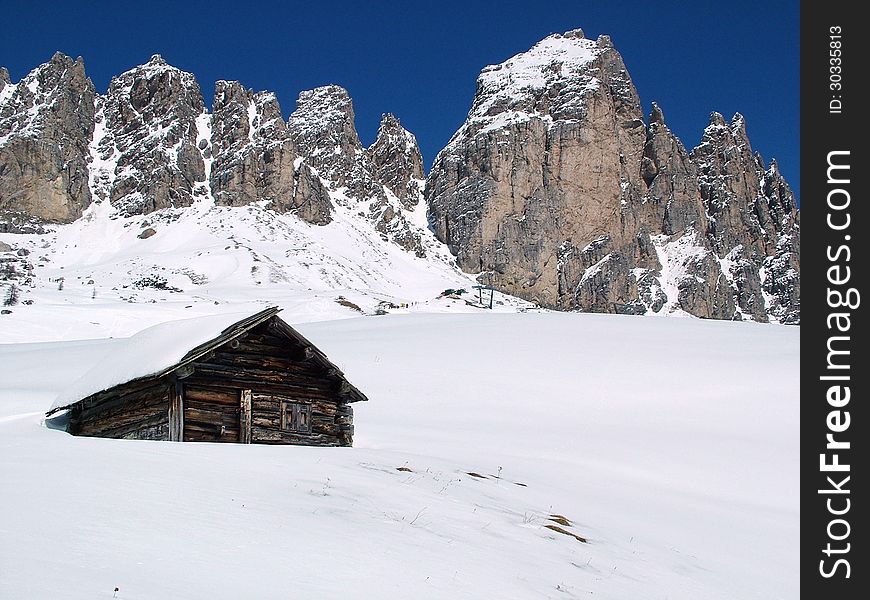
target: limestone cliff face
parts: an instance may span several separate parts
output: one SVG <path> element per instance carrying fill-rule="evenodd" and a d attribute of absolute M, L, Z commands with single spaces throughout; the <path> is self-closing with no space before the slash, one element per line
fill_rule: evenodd
<path fill-rule="evenodd" d="M 422 197 L 424 178 L 423 160 L 415 136 L 404 128 L 397 117 L 388 113 L 382 116 L 376 141 L 366 150 L 376 178 L 399 198 L 404 206 L 411 211 Z"/>
<path fill-rule="evenodd" d="M 308 166 L 302 164 L 294 149 L 276 97 L 273 93 L 248 91 L 238 82 L 219 81 L 216 85 L 211 126 L 211 146 L 205 148 L 211 160 L 209 181 L 216 204 L 234 207 L 263 201 L 267 207 L 280 212 L 293 212 L 307 222 L 322 225 L 331 222 L 333 206 L 327 191 Z"/>
<path fill-rule="evenodd" d="M 35 69 L 17 84 L 11 84 L 7 69 L 0 69 L 0 230 L 28 231 L 37 226 L 31 221 L 69 222 L 78 218 L 91 201 L 87 171 L 88 144 L 94 128 L 94 86 L 86 76 L 82 59 L 75 60 L 57 52 L 51 60 Z"/>
<path fill-rule="evenodd" d="M 205 170 L 203 158 L 197 146 L 199 138 L 198 119 L 205 111 L 201 90 L 193 75 L 168 65 L 159 55 L 154 55 L 149 62 L 112 79 L 107 94 L 97 100 L 96 133 L 93 143 L 93 162 L 91 166 L 92 190 L 99 199 L 107 199 L 124 214 L 144 214 L 158 209 L 189 206 L 198 194 L 205 194 L 204 187 L 196 184 L 205 180 Z"/>
<path fill-rule="evenodd" d="M 710 217 L 709 237 L 717 255 L 726 260 L 726 274 L 734 286 L 736 302 L 741 313 L 757 320 L 764 320 L 767 313 L 784 322 L 799 321 L 799 277 L 800 261 L 799 218 L 793 193 L 780 175 L 775 160 L 767 170 L 760 155 L 753 153 L 746 131 L 746 124 L 742 115 L 735 115 L 730 124 L 718 113 L 713 113 L 699 145 L 692 151 L 692 159 L 698 166 L 700 177 L 700 190 Z"/>
<path fill-rule="evenodd" d="M 402 154 L 386 151 L 388 143 L 380 138 L 371 151 L 364 150 L 355 127 L 353 105 L 348 92 L 339 86 L 330 85 L 303 92 L 299 95 L 296 108 L 288 120 L 288 126 L 294 146 L 306 163 L 324 180 L 339 202 L 346 208 L 363 212 L 382 236 L 422 258 L 426 253 L 420 233 L 405 213 L 405 207 L 416 205 L 420 198 L 412 198 L 414 188 L 401 186 L 402 179 L 410 181 L 416 173 L 404 175 L 408 162 Z M 392 191 L 393 186 L 406 191 L 404 199 Z"/>
<path fill-rule="evenodd" d="M 488 280 L 502 289 L 556 308 L 575 308 L 576 285 L 600 251 L 635 254 L 634 230 L 626 226 L 621 207 L 637 205 L 644 189 L 639 170 L 631 167 L 640 161 L 645 139 L 645 129 L 636 92 L 621 59 L 604 37 L 599 42 L 584 39 L 580 31 L 545 38 L 529 52 L 482 71 L 468 120 L 437 158 L 427 183 L 427 198 L 437 234 L 456 254 L 460 265 L 471 272 L 488 271 Z M 622 280 L 613 300 L 628 301 L 633 283 Z M 598 240 L 595 252 L 587 245 Z"/>
<path fill-rule="evenodd" d="M 709 318 L 799 321 L 799 223 L 794 199 L 775 167 L 769 175 L 751 151 L 742 118 L 736 117 L 733 124 L 712 123 L 700 145 L 690 155 L 666 125 L 662 110 L 656 105 L 645 125 L 638 97 L 622 59 L 606 35 L 593 42 L 577 30 L 548 37 L 530 50 L 482 71 L 468 118 L 436 159 L 426 185 L 426 200 L 436 232 L 456 256 L 460 266 L 505 291 L 559 309 L 640 313 L 680 311 Z"/>
<path fill-rule="evenodd" d="M 381 187 L 375 180 L 356 131 L 352 101 L 347 91 L 339 86 L 331 85 L 301 92 L 297 100 L 296 109 L 289 117 L 288 124 L 291 138 L 299 154 L 305 157 L 306 163 L 315 169 L 328 182 L 333 190 L 343 188 L 347 196 L 359 199 L 365 199 L 382 193 Z"/>

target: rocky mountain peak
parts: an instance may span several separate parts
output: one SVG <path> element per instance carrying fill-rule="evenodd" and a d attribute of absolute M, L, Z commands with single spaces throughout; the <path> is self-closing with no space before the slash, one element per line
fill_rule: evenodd
<path fill-rule="evenodd" d="M 376 178 L 399 198 L 405 207 L 410 209 L 418 203 L 422 195 L 424 174 L 422 157 L 415 136 L 402 126 L 399 119 L 390 113 L 382 115 L 376 141 L 366 150 Z"/>
<path fill-rule="evenodd" d="M 17 223 L 33 218 L 45 221 L 68 222 L 78 217 L 91 200 L 87 184 L 86 151 L 93 128 L 94 100 L 94 86 L 85 74 L 83 62 L 57 52 L 50 60 L 33 70 L 16 85 L 8 81 L 8 73 L 4 69 L 6 81 L 0 90 L 0 223 L 0 228 L 17 230 Z M 22 221 L 16 214 L 27 215 Z"/>
<path fill-rule="evenodd" d="M 295 111 L 290 115 L 289 123 L 301 152 L 310 157 L 319 151 L 331 151 L 337 148 L 347 148 L 360 149 L 361 145 L 355 128 L 353 104 L 347 90 L 337 85 L 329 85 L 301 92 L 298 97 Z"/>
<path fill-rule="evenodd" d="M 414 137 L 402 126 L 399 118 L 391 113 L 384 113 L 381 117 L 377 137 L 378 141 L 388 138 L 397 138 L 401 139 L 408 145 L 415 143 L 416 139 L 410 139 Z"/>
<path fill-rule="evenodd" d="M 581 30 L 576 30 L 563 34 L 554 34 L 539 42 L 526 52 L 518 54 L 502 63 L 485 67 L 477 79 L 477 92 L 469 115 L 478 118 L 490 118 L 508 111 L 516 111 L 530 114 L 551 115 L 551 95 L 558 95 L 559 105 L 574 97 L 582 96 L 599 84 L 590 65 L 602 51 L 594 41 L 585 39 Z"/>
<path fill-rule="evenodd" d="M 354 125 L 353 104 L 347 91 L 336 84 L 302 92 L 292 117 L 285 122 L 277 97 L 271 92 L 254 92 L 236 81 L 217 81 L 212 113 L 207 112 L 196 77 L 166 62 L 160 54 L 112 79 L 106 94 L 98 97 L 84 74 L 84 64 L 58 53 L 19 84 L 12 84 L 4 69 L 0 89 L 0 156 L 7 164 L 34 166 L 34 182 L 20 169 L 0 169 L 0 228 L 21 230 L 25 219 L 68 221 L 80 216 L 92 198 L 109 202 L 123 217 L 185 207 L 199 199 L 223 206 L 242 206 L 254 203 L 277 212 L 291 212 L 309 223 L 323 225 L 332 222 L 335 201 L 369 220 L 382 237 L 423 256 L 423 236 L 432 244 L 424 225 L 414 224 L 404 212 L 418 204 L 422 194 L 423 162 L 414 137 L 392 116 L 385 117 L 379 138 L 369 152 L 362 147 Z M 52 112 L 69 99 L 81 103 L 58 115 Z M 69 156 L 58 154 L 72 138 L 75 142 Z M 32 154 L 52 150 L 54 154 L 35 161 Z M 51 129 L 60 123 L 70 131 Z"/>
<path fill-rule="evenodd" d="M 221 81 L 216 82 L 214 95 L 212 136 L 216 144 L 226 148 L 235 143 L 268 142 L 284 143 L 288 139 L 287 128 L 283 118 L 280 105 L 274 93 L 268 92 L 255 92 L 246 88 L 237 81 Z M 226 131 L 227 126 L 234 127 L 233 131 Z"/>
<path fill-rule="evenodd" d="M 331 222 L 333 206 L 327 191 L 320 181 L 296 154 L 276 96 L 270 92 L 254 92 L 236 81 L 218 81 L 216 85 L 211 122 L 211 148 L 210 187 L 217 205 L 238 206 L 264 201 L 268 208 L 281 212 L 292 212 L 307 222 L 322 225 Z"/>
<path fill-rule="evenodd" d="M 712 111 L 709 118 L 708 126 L 704 133 L 706 135 L 708 130 L 711 128 L 722 128 L 727 127 L 727 122 L 722 114 L 716 111 Z"/>
<path fill-rule="evenodd" d="M 716 112 L 691 156 L 698 168 L 700 189 L 710 221 L 709 238 L 717 255 L 728 260 L 724 269 L 734 285 L 737 310 L 743 316 L 760 321 L 772 316 L 783 322 L 796 322 L 799 318 L 799 219 L 793 194 L 780 176 L 765 171 L 763 159 L 752 150 L 744 117 L 737 113 L 729 124 Z M 771 274 L 776 273 L 781 283 L 775 284 Z"/>
<path fill-rule="evenodd" d="M 436 159 L 426 185 L 426 197 L 436 234 L 454 253 L 460 266 L 505 291 L 554 308 L 637 313 L 678 311 L 710 318 L 746 318 L 792 322 L 799 317 L 799 276 L 798 217 L 785 183 L 763 170 L 763 162 L 753 154 L 742 115 L 729 122 L 714 112 L 698 146 L 690 154 L 665 123 L 663 109 L 654 103 L 646 127 L 637 93 L 620 55 L 606 36 L 592 42 L 577 31 L 549 36 L 527 51 L 481 71 L 468 119 Z M 770 275 L 775 271 L 789 284 L 774 289 Z"/>
<path fill-rule="evenodd" d="M 739 113 L 735 113 L 729 125 L 730 132 L 738 149 L 746 158 L 747 162 L 751 162 L 755 163 L 757 169 L 764 170 L 763 161 L 759 153 L 753 152 L 747 131 L 745 118 Z"/>
<path fill-rule="evenodd" d="M 599 48 L 612 48 L 613 46 L 612 40 L 610 36 L 602 34 L 597 39 L 597 44 Z"/>
<path fill-rule="evenodd" d="M 48 66 L 53 67 L 53 70 L 62 70 L 70 68 L 77 68 L 82 75 L 84 72 L 84 62 L 82 57 L 80 56 L 75 59 L 57 50 L 52 56 L 48 63 L 43 67 Z"/>
<path fill-rule="evenodd" d="M 664 114 L 660 106 L 655 102 L 653 102 L 651 112 L 649 117 L 649 121 L 650 125 L 665 125 L 665 120 Z"/>
<path fill-rule="evenodd" d="M 99 135 L 92 141 L 92 161 L 91 186 L 96 197 L 108 199 L 125 214 L 140 214 L 163 208 L 188 206 L 193 202 L 195 193 L 205 194 L 204 188 L 196 183 L 206 181 L 203 158 L 197 146 L 200 137 L 197 120 L 205 111 L 201 90 L 194 76 L 168 64 L 156 54 L 148 63 L 133 68 L 111 80 L 108 92 L 98 100 L 97 128 Z"/>
<path fill-rule="evenodd" d="M 575 33 L 552 35 L 499 65 L 485 67 L 478 78 L 476 94 L 467 120 L 436 159 L 425 190 L 436 235 L 456 254 L 459 265 L 472 272 L 484 272 L 486 280 L 504 290 L 550 307 L 569 308 L 602 300 L 578 299 L 579 285 L 585 271 L 602 260 L 608 269 L 624 269 L 639 246 L 634 235 L 624 233 L 622 206 L 637 206 L 646 188 L 639 165 L 647 138 L 639 99 L 618 52 Z M 616 296 L 625 301 L 634 289 L 630 278 L 623 277 Z M 588 277 L 583 282 L 601 286 Z"/>
<path fill-rule="evenodd" d="M 372 191 L 365 170 L 358 157 L 363 151 L 355 126 L 353 106 L 348 91 L 338 85 L 329 85 L 301 92 L 297 100 L 296 109 L 289 117 L 288 126 L 293 143 L 298 153 L 306 158 L 308 164 L 319 172 L 321 176 L 330 181 L 334 189 L 345 187 L 351 190 L 351 195 L 359 198 L 367 196 Z"/>
<path fill-rule="evenodd" d="M 143 119 L 162 118 L 167 121 L 176 115 L 180 116 L 190 112 L 197 114 L 202 112 L 204 105 L 200 88 L 193 74 L 179 69 L 169 64 L 158 55 L 154 55 L 149 62 L 138 66 L 112 79 L 107 96 L 120 98 L 131 106 L 138 112 L 144 114 Z"/>
<path fill-rule="evenodd" d="M 299 95 L 296 109 L 288 119 L 288 129 L 295 148 L 306 164 L 313 168 L 333 193 L 336 202 L 354 210 L 361 210 L 385 238 L 420 256 L 425 256 L 420 230 L 403 215 L 403 210 L 416 204 L 419 199 L 420 181 L 413 183 L 414 176 L 421 173 L 414 164 L 416 160 L 422 169 L 422 161 L 414 139 L 412 144 L 409 136 L 394 117 L 385 119 L 379 139 L 368 151 L 362 148 L 355 126 L 352 101 L 347 91 L 340 86 L 330 85 L 303 92 Z"/>

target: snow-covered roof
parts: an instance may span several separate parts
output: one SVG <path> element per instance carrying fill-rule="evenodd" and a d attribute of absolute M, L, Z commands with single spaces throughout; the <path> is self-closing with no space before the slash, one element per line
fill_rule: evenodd
<path fill-rule="evenodd" d="M 180 364 L 189 355 L 194 355 L 199 347 L 235 329 L 237 335 L 277 313 L 277 309 L 269 309 L 254 316 L 262 316 L 250 325 L 245 323 L 252 316 L 248 313 L 230 313 L 171 321 L 147 328 L 128 338 L 111 339 L 106 342 L 105 354 L 93 367 L 57 396 L 49 412 L 59 410 L 91 395 L 129 381 L 163 374 L 167 370 Z M 244 323 L 246 327 L 237 327 Z"/>
<path fill-rule="evenodd" d="M 97 364 L 56 397 L 47 415 L 66 408 L 94 394 L 134 380 L 160 377 L 198 359 L 278 314 L 279 308 L 271 307 L 253 315 L 246 313 L 231 313 L 166 322 L 146 329 L 128 338 L 107 340 L 104 354 Z M 279 318 L 277 322 L 279 330 L 289 338 L 310 351 L 310 360 L 331 372 L 331 376 L 340 379 L 348 402 L 365 401 L 366 397 L 346 379 L 341 370 L 307 339 Z"/>

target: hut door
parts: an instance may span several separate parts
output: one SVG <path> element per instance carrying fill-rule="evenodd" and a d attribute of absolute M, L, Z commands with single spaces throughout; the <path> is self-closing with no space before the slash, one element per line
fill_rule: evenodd
<path fill-rule="evenodd" d="M 240 396 L 240 442 L 250 444 L 251 440 L 252 410 L 252 390 L 242 390 Z"/>
<path fill-rule="evenodd" d="M 184 417 L 184 441 L 239 443 L 241 437 L 240 392 L 235 390 L 185 384 L 183 389 Z"/>

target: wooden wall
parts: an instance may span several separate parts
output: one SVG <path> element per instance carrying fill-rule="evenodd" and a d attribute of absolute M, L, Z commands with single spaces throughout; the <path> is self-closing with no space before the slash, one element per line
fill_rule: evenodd
<path fill-rule="evenodd" d="M 169 385 L 166 379 L 132 383 L 91 397 L 73 407 L 70 416 L 70 432 L 76 435 L 132 439 L 169 440 Z"/>
<path fill-rule="evenodd" d="M 184 437 L 186 441 L 218 441 L 239 442 L 244 436 L 244 426 L 240 424 L 242 394 L 244 390 L 251 390 L 251 443 L 347 446 L 352 444 L 353 429 L 352 408 L 344 400 L 341 393 L 341 381 L 335 374 L 307 359 L 305 349 L 282 335 L 265 322 L 241 338 L 220 348 L 193 364 L 194 373 L 182 380 L 185 406 Z M 311 433 L 284 432 L 281 427 L 281 401 L 309 405 L 311 420 Z"/>

